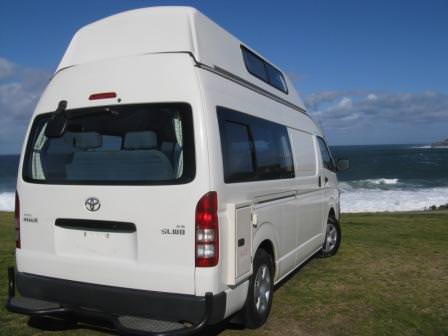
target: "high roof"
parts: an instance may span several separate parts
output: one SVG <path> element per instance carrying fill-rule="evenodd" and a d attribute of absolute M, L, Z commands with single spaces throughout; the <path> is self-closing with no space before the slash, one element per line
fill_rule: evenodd
<path fill-rule="evenodd" d="M 168 6 L 170 7 L 151 7 L 128 11 L 111 16 L 92 23 L 80 29 L 74 36 L 59 65 L 57 71 L 67 67 L 106 59 L 145 54 L 169 52 L 188 52 L 192 54 L 196 61 L 212 67 L 216 66 L 244 79 L 251 82 L 255 81 L 258 86 L 298 105 L 303 108 L 303 104 L 293 88 L 293 84 L 286 78 L 290 94 L 283 93 L 249 74 L 246 70 L 241 52 L 242 42 L 195 9 L 191 7 Z"/>

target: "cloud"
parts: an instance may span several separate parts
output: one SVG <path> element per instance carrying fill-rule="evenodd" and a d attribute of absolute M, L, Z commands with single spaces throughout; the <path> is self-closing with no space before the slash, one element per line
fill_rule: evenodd
<path fill-rule="evenodd" d="M 13 74 L 15 66 L 13 63 L 5 59 L 0 57 L 0 80 L 7 78 Z"/>
<path fill-rule="evenodd" d="M 31 116 L 35 106 L 50 77 L 50 74 L 41 70 L 23 67 L 4 58 L 0 57 L 0 152 L 7 153 L 18 152 L 28 121 Z"/>
<path fill-rule="evenodd" d="M 352 99 L 346 97 L 342 97 L 342 98 L 337 105 L 338 108 L 345 109 L 349 109 L 353 106 L 352 101 Z"/>
<path fill-rule="evenodd" d="M 327 130 L 338 129 L 354 129 L 374 125 L 378 127 L 384 126 L 388 127 L 395 126 L 429 125 L 448 122 L 448 95 L 443 93 L 430 91 L 421 93 L 404 93 L 372 92 L 350 91 L 330 91 L 315 93 L 305 98 L 305 103 L 312 114 L 319 122 L 323 128 Z"/>

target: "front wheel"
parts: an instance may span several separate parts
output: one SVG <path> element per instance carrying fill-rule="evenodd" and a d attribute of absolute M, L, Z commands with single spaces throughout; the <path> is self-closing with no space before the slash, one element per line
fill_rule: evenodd
<path fill-rule="evenodd" d="M 337 220 L 333 216 L 329 216 L 326 228 L 326 234 L 324 242 L 321 250 L 318 254 L 318 257 L 324 258 L 326 257 L 330 257 L 336 254 L 339 248 L 341 241 L 341 231 L 340 226 Z"/>
<path fill-rule="evenodd" d="M 259 249 L 256 254 L 254 260 L 254 271 L 250 281 L 248 294 L 244 308 L 244 323 L 247 328 L 255 329 L 264 324 L 270 312 L 273 295 L 273 283 L 274 269 L 272 257 L 264 249 Z"/>

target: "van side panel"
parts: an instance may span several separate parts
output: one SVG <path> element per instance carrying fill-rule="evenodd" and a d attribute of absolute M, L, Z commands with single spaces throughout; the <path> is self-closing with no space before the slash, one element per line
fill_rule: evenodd
<path fill-rule="evenodd" d="M 323 239 L 322 214 L 325 199 L 319 183 L 318 156 L 314 135 L 300 130 L 290 129 L 290 132 L 295 159 L 296 171 L 296 177 L 295 182 L 297 189 L 297 210 L 296 223 L 299 228 L 297 237 L 300 248 L 297 258 L 298 262 L 302 261 L 319 248 Z"/>
<path fill-rule="evenodd" d="M 258 225 L 253 234 L 252 257 L 261 242 L 266 239 L 271 241 L 274 246 L 276 267 L 276 279 L 278 279 L 298 263 L 299 256 L 303 250 L 299 246 L 299 225 L 297 221 L 300 211 L 299 206 L 303 202 L 295 197 L 296 191 L 301 188 L 296 184 L 300 181 L 298 176 L 292 179 L 282 179 L 252 182 L 230 183 L 224 183 L 222 154 L 217 113 L 217 106 L 221 106 L 281 124 L 290 128 L 306 130 L 309 134 L 322 134 L 309 117 L 301 113 L 210 72 L 199 68 L 197 71 L 204 96 L 206 127 L 209 141 L 210 171 L 211 188 L 218 191 L 219 204 L 223 219 L 219 225 L 229 225 L 226 213 L 226 205 L 230 203 L 236 206 L 253 202 L 257 211 Z M 227 289 L 226 280 L 228 271 L 225 266 L 218 270 L 201 270 L 201 273 L 215 273 L 208 279 L 217 278 L 221 279 L 217 286 L 223 290 Z M 228 230 L 224 227 L 221 238 L 221 255 L 227 255 L 227 249 L 232 248 L 226 242 L 234 238 L 228 235 Z M 308 179 L 311 188 L 317 188 L 317 172 L 315 168 L 312 179 Z M 313 211 L 317 211 L 316 215 L 320 217 L 320 208 L 316 207 Z M 313 205 L 320 200 L 312 200 Z M 255 205 L 262 200 L 262 205 Z M 226 264 L 231 263 L 226 260 Z"/>

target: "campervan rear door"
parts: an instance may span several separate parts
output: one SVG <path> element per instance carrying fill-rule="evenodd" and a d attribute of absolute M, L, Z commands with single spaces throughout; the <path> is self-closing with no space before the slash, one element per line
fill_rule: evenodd
<path fill-rule="evenodd" d="M 19 271 L 43 276 L 104 285 L 155 291 L 195 294 L 195 211 L 198 200 L 210 189 L 205 139 L 201 125 L 201 108 L 192 57 L 184 53 L 137 56 L 80 65 L 61 71 L 54 77 L 37 107 L 37 114 L 32 123 L 23 156 L 18 184 L 21 225 L 21 248 L 17 250 L 17 265 Z M 45 131 L 52 119 L 54 110 L 60 100 L 67 100 L 66 126 L 62 136 L 53 138 Z M 114 92 L 107 98 L 92 101 L 92 94 Z"/>

